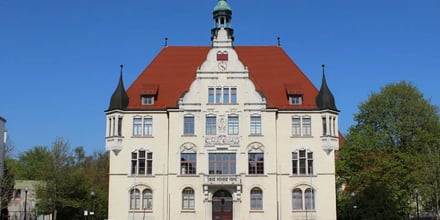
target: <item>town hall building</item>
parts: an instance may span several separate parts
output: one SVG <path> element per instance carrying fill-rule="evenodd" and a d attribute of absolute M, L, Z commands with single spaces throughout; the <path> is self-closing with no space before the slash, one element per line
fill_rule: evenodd
<path fill-rule="evenodd" d="M 214 25 L 211 30 L 211 46 L 166 46 L 126 90 L 123 83 L 122 66 L 119 82 L 106 112 L 106 148 L 110 153 L 108 220 L 280 220 L 301 219 L 336 220 L 335 153 L 339 146 L 338 113 L 334 98 L 327 85 L 323 65 L 322 82 L 318 90 L 280 46 L 235 46 L 231 21 L 233 12 L 225 0 L 219 0 L 213 11 Z"/>

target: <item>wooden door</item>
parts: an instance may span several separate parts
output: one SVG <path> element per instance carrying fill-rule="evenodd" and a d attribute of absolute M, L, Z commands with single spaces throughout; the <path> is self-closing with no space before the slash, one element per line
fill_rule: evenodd
<path fill-rule="evenodd" d="M 233 202 L 231 194 L 228 191 L 222 190 L 216 192 L 213 196 L 212 203 L 212 220 L 232 220 L 233 218 Z"/>

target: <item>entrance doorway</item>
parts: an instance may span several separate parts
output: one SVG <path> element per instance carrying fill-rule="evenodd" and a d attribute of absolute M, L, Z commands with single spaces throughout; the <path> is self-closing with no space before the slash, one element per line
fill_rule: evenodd
<path fill-rule="evenodd" d="M 212 199 L 212 220 L 232 220 L 233 214 L 233 208 L 232 210 L 233 205 L 233 201 L 231 193 L 225 190 L 220 190 L 216 192 L 215 192 Z"/>

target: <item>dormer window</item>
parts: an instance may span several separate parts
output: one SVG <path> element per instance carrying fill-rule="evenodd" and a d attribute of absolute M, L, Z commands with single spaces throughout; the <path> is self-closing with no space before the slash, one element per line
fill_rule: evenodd
<path fill-rule="evenodd" d="M 141 98 L 142 105 L 153 105 L 154 103 L 155 97 L 152 95 L 142 95 Z"/>
<path fill-rule="evenodd" d="M 301 94 L 291 94 L 293 95 L 289 95 L 289 104 L 294 105 L 301 105 L 303 102 L 303 95 Z"/>

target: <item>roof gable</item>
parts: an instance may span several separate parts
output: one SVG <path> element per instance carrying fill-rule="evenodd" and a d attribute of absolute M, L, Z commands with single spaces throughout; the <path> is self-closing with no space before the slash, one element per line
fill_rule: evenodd
<path fill-rule="evenodd" d="M 172 46 L 170 47 L 165 47 L 151 63 L 144 70 L 128 89 L 127 93 L 130 98 L 128 109 L 158 109 L 177 108 L 179 99 L 188 91 L 191 84 L 195 79 L 197 68 L 204 62 L 211 47 Z M 280 47 L 274 46 L 237 46 L 235 49 L 239 58 L 248 69 L 250 78 L 254 83 L 258 92 L 265 96 L 268 108 L 289 109 L 316 109 L 315 98 L 318 94 L 318 90 L 298 67 Z M 145 85 L 157 85 L 155 101 L 153 105 L 141 105 L 141 96 L 145 91 Z M 303 105 L 290 105 L 286 88 L 290 91 L 298 91 L 302 92 L 303 98 Z"/>

